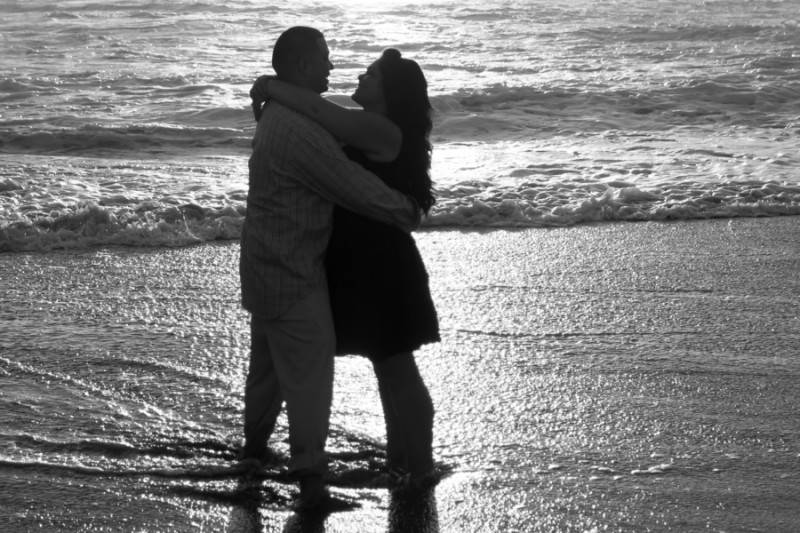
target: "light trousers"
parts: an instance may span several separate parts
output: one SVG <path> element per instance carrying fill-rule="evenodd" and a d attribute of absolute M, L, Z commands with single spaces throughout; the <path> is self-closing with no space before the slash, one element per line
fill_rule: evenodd
<path fill-rule="evenodd" d="M 331 313 L 327 287 L 321 287 L 294 305 L 283 315 L 276 319 L 266 319 L 257 315 L 251 315 L 251 355 L 245 390 L 245 436 L 247 443 L 266 443 L 272 432 L 283 401 L 286 405 L 289 428 L 290 452 L 289 473 L 298 476 L 326 473 L 327 465 L 325 451 L 333 389 L 335 334 Z"/>

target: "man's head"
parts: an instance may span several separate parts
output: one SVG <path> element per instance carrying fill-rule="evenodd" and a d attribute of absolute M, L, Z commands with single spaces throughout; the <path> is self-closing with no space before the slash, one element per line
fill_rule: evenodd
<path fill-rule="evenodd" d="M 280 79 L 299 86 L 311 89 L 319 93 L 325 92 L 328 88 L 328 76 L 333 66 L 329 59 L 329 51 L 323 35 L 320 31 L 309 27 L 297 26 L 286 30 L 277 40 L 273 50 L 272 61 L 273 68 Z"/>

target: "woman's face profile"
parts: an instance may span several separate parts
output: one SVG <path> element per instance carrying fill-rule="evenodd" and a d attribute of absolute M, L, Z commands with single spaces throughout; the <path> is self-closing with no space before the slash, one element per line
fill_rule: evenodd
<path fill-rule="evenodd" d="M 359 84 L 352 98 L 363 107 L 366 109 L 385 109 L 385 98 L 383 90 L 383 84 L 380 65 L 380 59 L 371 64 L 366 71 L 366 72 L 358 76 Z"/>

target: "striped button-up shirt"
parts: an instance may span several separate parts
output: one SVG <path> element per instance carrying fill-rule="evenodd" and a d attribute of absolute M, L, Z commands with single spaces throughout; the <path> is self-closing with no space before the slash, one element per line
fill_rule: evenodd
<path fill-rule="evenodd" d="M 241 245 L 240 270 L 243 307 L 252 313 L 267 318 L 276 318 L 315 288 L 325 285 L 324 258 L 331 232 L 333 208 L 335 203 L 347 209 L 410 231 L 419 224 L 420 212 L 414 201 L 384 184 L 379 178 L 348 159 L 332 135 L 315 122 L 275 102 L 271 102 L 266 107 L 257 127 L 253 142 L 253 151 L 249 163 L 249 189 Z"/>

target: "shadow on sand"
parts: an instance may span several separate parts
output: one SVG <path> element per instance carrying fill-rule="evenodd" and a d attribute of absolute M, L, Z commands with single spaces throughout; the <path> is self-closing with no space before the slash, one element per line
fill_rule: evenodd
<path fill-rule="evenodd" d="M 439 529 L 435 492 L 435 487 L 416 492 L 392 492 L 390 496 L 387 533 L 438 533 Z M 242 481 L 236 492 L 236 497 L 227 500 L 233 504 L 226 533 L 259 533 L 265 531 L 260 510 L 266 503 L 268 507 L 272 499 L 259 485 L 251 481 Z M 288 517 L 283 528 L 283 533 L 325 533 L 327 520 L 331 512 L 295 512 Z"/>
<path fill-rule="evenodd" d="M 438 533 L 439 529 L 435 495 L 435 489 L 431 488 L 424 491 L 415 493 L 391 493 L 389 507 L 387 533 Z M 320 513 L 295 513 L 288 518 L 282 533 L 325 533 L 325 522 L 328 514 Z"/>

